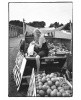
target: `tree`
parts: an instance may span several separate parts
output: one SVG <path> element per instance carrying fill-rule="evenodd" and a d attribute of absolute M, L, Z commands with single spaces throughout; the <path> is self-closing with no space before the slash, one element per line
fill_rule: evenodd
<path fill-rule="evenodd" d="M 63 29 L 64 30 L 70 31 L 70 23 L 72 28 L 73 25 L 74 24 L 70 22 L 69 21 Z"/>
<path fill-rule="evenodd" d="M 59 27 L 63 26 L 62 22 L 59 26 Z"/>
<path fill-rule="evenodd" d="M 40 28 L 44 28 L 46 24 L 44 21 L 38 22 L 40 21 L 35 21 L 27 23 L 27 24 L 31 26 Z"/>
<path fill-rule="evenodd" d="M 51 23 L 49 27 L 53 27 L 57 28 L 63 26 L 62 22 L 60 25 L 59 22 L 54 22 L 56 23 Z"/>
<path fill-rule="evenodd" d="M 59 22 L 55 22 L 54 25 L 55 28 L 58 28 L 59 26 Z"/>
<path fill-rule="evenodd" d="M 12 20 L 8 23 L 10 24 L 18 26 L 23 27 L 23 22 L 18 20 Z"/>
<path fill-rule="evenodd" d="M 49 28 L 50 27 L 54 27 L 54 24 L 50 24 Z"/>

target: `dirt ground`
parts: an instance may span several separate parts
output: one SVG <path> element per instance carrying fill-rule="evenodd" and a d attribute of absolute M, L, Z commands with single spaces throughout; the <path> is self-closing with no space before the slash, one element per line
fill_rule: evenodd
<path fill-rule="evenodd" d="M 12 72 L 15 65 L 15 61 L 17 54 L 17 53 L 19 49 L 19 43 L 21 38 L 24 38 L 22 37 L 17 37 L 15 38 L 10 38 L 9 41 L 9 63 L 8 74 L 9 72 L 8 77 L 9 75 L 8 80 L 8 96 L 11 97 L 20 97 L 25 96 L 24 92 L 20 91 L 22 92 L 17 92 L 17 90 L 15 82 L 13 77 L 13 73 Z"/>

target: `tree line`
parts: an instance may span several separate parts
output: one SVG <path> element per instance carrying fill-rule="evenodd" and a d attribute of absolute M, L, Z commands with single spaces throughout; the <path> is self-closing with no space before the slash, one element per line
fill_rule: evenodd
<path fill-rule="evenodd" d="M 23 27 L 23 22 L 18 20 L 13 20 L 9 21 L 9 25 L 10 24 L 18 26 Z"/>
<path fill-rule="evenodd" d="M 44 21 L 34 21 L 32 22 L 27 23 L 25 24 L 29 25 L 33 27 L 44 28 L 46 24 Z M 18 20 L 13 20 L 9 21 L 9 25 L 10 24 L 18 26 L 23 27 L 23 22 Z M 60 27 L 64 25 L 62 22 L 61 24 L 58 22 L 53 22 L 55 23 L 51 23 L 49 26 L 49 27 L 53 27 L 56 28 Z M 66 30 L 70 30 L 70 22 L 69 22 L 67 24 L 66 22 L 66 26 L 62 29 Z M 71 25 L 73 26 L 72 22 Z"/>

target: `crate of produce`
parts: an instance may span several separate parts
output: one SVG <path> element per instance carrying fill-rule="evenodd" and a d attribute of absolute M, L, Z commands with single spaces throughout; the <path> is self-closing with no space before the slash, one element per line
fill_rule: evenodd
<path fill-rule="evenodd" d="M 32 92 L 32 95 L 27 95 L 30 96 L 45 97 L 71 97 L 72 95 L 72 91 L 73 93 L 72 89 L 73 91 L 72 86 L 69 81 L 68 82 L 65 78 L 61 77 L 55 73 L 51 73 L 46 75 L 44 71 L 43 73 L 36 75 L 34 73 L 34 76 L 32 84 L 31 88 L 32 87 L 34 88 L 28 90 L 32 90 L 33 94 Z M 30 88 L 30 86 L 28 87 Z"/>

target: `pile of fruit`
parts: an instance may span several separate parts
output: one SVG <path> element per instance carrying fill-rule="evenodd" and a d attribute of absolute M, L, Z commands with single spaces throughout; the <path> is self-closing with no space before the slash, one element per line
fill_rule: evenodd
<path fill-rule="evenodd" d="M 49 56 L 52 56 L 56 54 L 56 53 L 59 54 L 63 54 L 70 53 L 70 52 L 65 46 L 62 42 L 62 44 L 60 43 L 54 43 L 56 44 L 52 43 L 48 43 L 49 52 Z"/>
<path fill-rule="evenodd" d="M 63 55 L 67 55 L 66 54 L 71 52 L 67 49 L 63 43 L 47 43 L 47 44 L 49 51 L 48 56 L 56 56 L 61 55 L 59 56 Z M 32 57 L 36 57 L 37 54 L 34 50 L 34 54 L 30 56 Z M 28 44 L 27 43 L 27 45 L 28 45 Z M 27 53 L 27 55 L 28 55 L 28 54 Z"/>
<path fill-rule="evenodd" d="M 36 86 L 36 96 L 41 97 L 67 97 L 72 96 L 72 88 L 66 83 L 65 79 L 61 77 L 57 77 L 57 74 L 53 73 L 47 75 L 44 73 L 36 75 L 35 79 L 36 83 L 35 82 Z"/>

